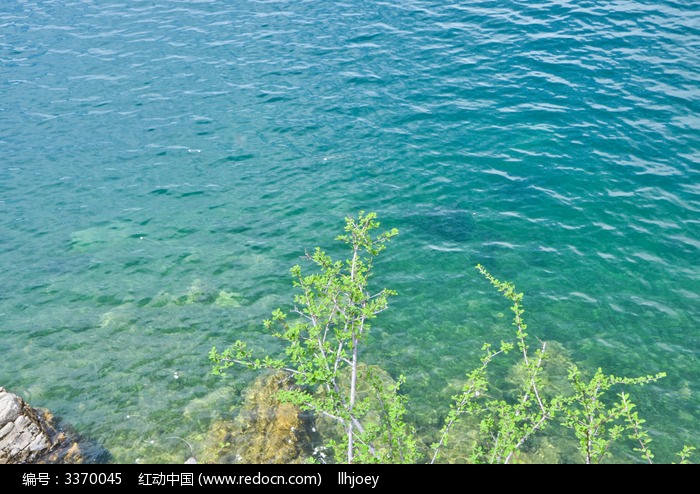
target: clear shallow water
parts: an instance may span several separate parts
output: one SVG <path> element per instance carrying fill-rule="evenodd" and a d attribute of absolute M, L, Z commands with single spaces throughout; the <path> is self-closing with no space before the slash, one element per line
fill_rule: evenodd
<path fill-rule="evenodd" d="M 509 331 L 508 306 L 472 268 L 478 262 L 524 291 L 530 334 L 562 343 L 581 365 L 627 376 L 667 371 L 668 377 L 652 386 L 630 390 L 650 428 L 659 461 L 671 461 L 684 443 L 700 445 L 699 419 L 700 173 L 700 12 L 689 3 L 637 1 L 563 2 L 314 2 L 65 2 L 41 1 L 0 7 L 0 212 L 0 332 L 0 384 L 55 413 L 108 450 L 113 463 L 183 461 L 192 453 L 181 439 L 202 435 L 213 418 L 235 414 L 239 391 L 254 375 L 234 373 L 222 381 L 209 375 L 208 350 L 239 338 L 274 349 L 259 321 L 292 298 L 288 269 L 306 249 L 320 245 L 332 251 L 346 215 L 375 210 L 383 224 L 401 231 L 377 266 L 376 283 L 400 292 L 377 325 L 367 358 L 408 377 L 407 387 L 422 427 L 435 426 L 455 384 L 475 362 L 483 340 L 496 341 Z"/>

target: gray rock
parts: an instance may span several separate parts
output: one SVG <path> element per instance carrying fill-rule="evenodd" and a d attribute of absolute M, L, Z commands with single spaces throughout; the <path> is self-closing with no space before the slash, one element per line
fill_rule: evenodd
<path fill-rule="evenodd" d="M 4 425 L 15 420 L 20 415 L 21 409 L 21 400 L 19 400 L 17 396 L 7 392 L 2 388 L 0 386 L 0 424 Z"/>
<path fill-rule="evenodd" d="M 56 429 L 49 413 L 33 408 L 17 395 L 0 386 L 0 464 L 41 463 L 82 463 L 82 457 L 77 443 L 63 432 Z"/>

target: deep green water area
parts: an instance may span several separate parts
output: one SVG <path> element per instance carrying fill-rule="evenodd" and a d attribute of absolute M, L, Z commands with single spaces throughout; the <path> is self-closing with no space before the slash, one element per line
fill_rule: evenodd
<path fill-rule="evenodd" d="M 261 327 L 272 310 L 292 303 L 290 267 L 317 244 L 339 257 L 345 254 L 334 240 L 348 215 L 374 210 L 383 226 L 400 232 L 377 262 L 373 284 L 399 292 L 377 320 L 363 358 L 395 375 L 404 374 L 413 419 L 424 432 L 436 429 L 465 373 L 477 364 L 483 341 L 496 342 L 512 333 L 510 306 L 473 267 L 478 263 L 522 290 L 531 337 L 560 343 L 581 368 L 629 376 L 667 372 L 667 377 L 652 385 L 627 389 L 647 422 L 657 462 L 670 463 L 684 444 L 700 446 L 700 10 L 695 2 L 638 0 L 312 1 L 64 1 L 42 0 L 2 3 L 0 15 L 0 384 L 38 407 L 46 407 L 106 453 L 98 459 L 114 463 L 183 463 L 214 420 L 235 416 L 243 389 L 256 375 L 239 369 L 222 378 L 212 376 L 207 353 L 239 339 L 270 353 L 281 348 Z M 626 461 L 641 461 L 632 451 Z"/>

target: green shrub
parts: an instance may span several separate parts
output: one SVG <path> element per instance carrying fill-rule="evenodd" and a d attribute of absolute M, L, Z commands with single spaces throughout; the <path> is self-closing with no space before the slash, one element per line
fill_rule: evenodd
<path fill-rule="evenodd" d="M 318 247 L 306 257 L 318 270 L 306 276 L 299 265 L 292 267 L 293 286 L 298 291 L 289 314 L 277 308 L 263 326 L 286 343 L 284 358 L 257 358 L 244 342 L 238 341 L 220 353 L 214 346 L 209 355 L 215 375 L 236 364 L 254 370 L 265 369 L 288 372 L 296 385 L 279 393 L 279 399 L 335 424 L 339 433 L 329 434 L 327 447 L 333 452 L 333 461 L 341 463 L 436 463 L 440 461 L 456 425 L 466 419 L 473 429 L 466 461 L 477 463 L 513 463 L 527 444 L 548 428 L 557 427 L 571 430 L 577 442 L 581 460 L 586 463 L 600 463 L 610 458 L 612 444 L 623 439 L 632 439 L 643 462 L 653 463 L 650 439 L 628 393 L 619 392 L 611 403 L 604 394 L 616 385 L 644 385 L 665 377 L 664 373 L 632 378 L 605 375 L 599 368 L 588 380 L 574 364 L 569 365 L 567 391 L 548 389 L 544 371 L 548 353 L 547 342 L 539 342 L 534 350 L 530 349 L 522 302 L 523 296 L 512 283 L 500 281 L 479 264 L 475 268 L 512 304 L 514 341 L 501 341 L 496 348 L 488 343 L 483 346 L 480 365 L 466 374 L 465 384 L 453 399 L 437 438 L 426 452 L 421 447 L 414 428 L 405 421 L 407 398 L 400 390 L 404 377 L 391 381 L 374 367 L 361 363 L 360 352 L 376 316 L 387 309 L 389 298 L 396 293 L 386 288 L 372 292 L 368 287 L 375 259 L 398 232 L 395 228 L 373 237 L 373 232 L 380 226 L 375 213 L 360 212 L 357 218 L 346 218 L 345 233 L 337 237 L 349 247 L 350 253 L 345 261 L 334 260 Z M 517 356 L 517 379 L 508 394 L 492 391 L 488 370 L 491 362 L 512 352 Z M 678 454 L 681 463 L 687 463 L 695 448 L 687 446 Z"/>

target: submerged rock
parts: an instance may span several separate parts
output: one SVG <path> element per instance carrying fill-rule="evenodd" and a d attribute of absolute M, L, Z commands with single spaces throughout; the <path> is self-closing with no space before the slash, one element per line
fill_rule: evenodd
<path fill-rule="evenodd" d="M 205 446 L 197 461 L 201 463 L 227 464 L 231 463 L 248 464 L 301 464 L 312 457 L 313 429 L 309 415 L 293 404 L 280 402 L 278 395 L 281 390 L 290 389 L 293 385 L 288 374 L 284 372 L 278 372 L 273 374 L 261 376 L 249 387 L 240 414 L 233 420 L 215 422 L 210 429 Z"/>
<path fill-rule="evenodd" d="M 33 408 L 17 395 L 0 386 L 0 464 L 57 463 L 76 464 L 83 463 L 83 456 L 75 436 L 64 431 L 58 429 L 51 414 L 47 411 Z"/>
<path fill-rule="evenodd" d="M 333 453 L 327 446 L 329 441 L 342 439 L 344 434 L 342 426 L 336 421 L 327 417 L 304 411 L 294 404 L 281 402 L 279 398 L 280 391 L 295 389 L 295 384 L 290 374 L 282 371 L 260 376 L 246 389 L 244 402 L 238 415 L 232 420 L 221 420 L 214 422 L 207 433 L 206 438 L 195 461 L 199 463 L 231 464 L 298 464 L 311 462 L 328 463 L 334 462 Z M 367 380 L 370 374 L 383 389 L 393 389 L 397 384 L 386 371 L 377 366 L 368 366 L 362 363 L 358 366 L 359 384 L 357 390 L 358 405 L 365 411 L 360 420 L 370 429 L 380 426 L 385 411 L 374 389 Z M 387 437 L 374 437 L 373 446 L 379 455 L 384 455 L 391 446 Z M 339 387 L 349 389 L 350 372 L 343 372 L 339 377 Z"/>

